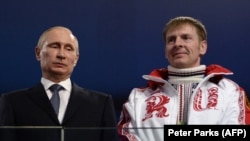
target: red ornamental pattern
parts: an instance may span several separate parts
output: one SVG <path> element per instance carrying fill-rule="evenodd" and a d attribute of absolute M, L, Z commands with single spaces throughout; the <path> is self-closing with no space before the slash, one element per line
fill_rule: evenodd
<path fill-rule="evenodd" d="M 200 111 L 208 109 L 215 108 L 217 106 L 218 100 L 218 89 L 217 87 L 213 87 L 209 89 L 208 90 L 208 101 L 206 105 L 204 105 L 206 106 L 202 105 L 203 94 L 202 96 L 202 91 L 203 90 L 199 89 L 198 90 L 195 96 L 194 95 L 193 107 L 195 111 Z"/>
<path fill-rule="evenodd" d="M 164 95 L 154 95 L 145 100 L 145 102 L 147 102 L 146 112 L 145 117 L 141 120 L 144 121 L 149 118 L 153 117 L 153 113 L 156 112 L 156 117 L 160 117 L 160 118 L 169 116 L 169 114 L 167 114 L 167 109 L 164 105 L 168 103 L 170 99 L 170 98 Z"/>

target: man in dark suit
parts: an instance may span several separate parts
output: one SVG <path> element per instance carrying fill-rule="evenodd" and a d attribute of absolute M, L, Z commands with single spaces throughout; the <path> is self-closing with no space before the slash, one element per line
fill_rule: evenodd
<path fill-rule="evenodd" d="M 40 36 L 35 52 L 37 60 L 40 62 L 42 73 L 41 82 L 33 87 L 31 88 L 14 91 L 1 95 L 0 106 L 0 126 L 5 127 L 10 127 L 5 130 L 1 127 L 0 140 L 12 140 L 56 141 L 62 140 L 67 141 L 109 141 L 116 140 L 116 119 L 114 107 L 111 95 L 100 92 L 79 87 L 78 85 L 71 81 L 70 77 L 77 63 L 79 56 L 78 40 L 68 28 L 60 26 L 56 26 L 48 29 Z M 54 110 L 52 102 L 50 101 L 55 94 L 50 88 L 54 84 L 58 84 L 62 87 L 58 93 L 59 95 L 59 108 Z"/>

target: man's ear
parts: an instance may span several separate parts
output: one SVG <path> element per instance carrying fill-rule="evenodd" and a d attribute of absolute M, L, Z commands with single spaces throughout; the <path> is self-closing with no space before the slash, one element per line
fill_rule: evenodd
<path fill-rule="evenodd" d="M 200 55 L 203 55 L 201 56 L 205 55 L 205 54 L 207 50 L 207 42 L 208 41 L 204 40 L 202 42 L 201 40 L 200 49 Z"/>
<path fill-rule="evenodd" d="M 41 49 L 38 47 L 36 47 L 35 50 L 36 59 L 39 61 L 40 61 L 40 55 Z"/>

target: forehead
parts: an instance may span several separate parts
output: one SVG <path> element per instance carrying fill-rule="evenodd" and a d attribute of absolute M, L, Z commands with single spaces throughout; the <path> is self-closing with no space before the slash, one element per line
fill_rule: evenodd
<path fill-rule="evenodd" d="M 61 28 L 57 28 L 53 29 L 49 31 L 45 34 L 45 36 L 44 40 L 46 40 L 48 42 L 60 42 L 65 43 L 63 42 L 68 43 L 73 43 L 75 42 L 75 38 L 71 32 L 69 30 Z"/>
<path fill-rule="evenodd" d="M 166 32 L 167 37 L 175 35 L 183 34 L 198 35 L 197 32 L 197 30 L 195 26 L 187 23 L 183 24 L 182 24 L 174 26 L 168 29 L 167 34 Z"/>

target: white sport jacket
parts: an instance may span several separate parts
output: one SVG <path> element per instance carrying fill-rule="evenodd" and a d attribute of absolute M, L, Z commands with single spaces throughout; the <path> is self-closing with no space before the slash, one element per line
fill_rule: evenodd
<path fill-rule="evenodd" d="M 164 69 L 157 69 L 153 71 L 148 75 L 142 75 L 148 82 L 148 86 L 144 88 L 134 88 L 129 95 L 128 101 L 124 103 L 120 118 L 118 125 L 118 132 L 121 139 L 119 140 L 140 141 L 164 141 L 164 125 L 173 125 L 180 124 L 178 120 L 180 103 L 180 98 L 176 90 L 172 87 L 170 83 L 166 81 L 168 75 L 168 71 L 165 67 Z M 204 79 L 200 82 L 191 95 L 188 110 L 188 125 L 200 125 L 239 124 L 245 124 L 245 108 L 244 106 L 245 96 L 244 90 L 233 81 L 224 77 L 226 75 L 232 75 L 233 73 L 229 70 L 218 65 L 211 65 L 206 68 L 206 73 Z"/>

